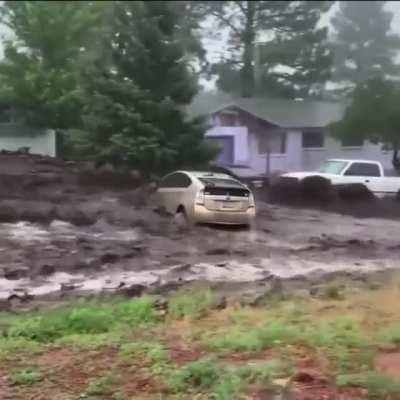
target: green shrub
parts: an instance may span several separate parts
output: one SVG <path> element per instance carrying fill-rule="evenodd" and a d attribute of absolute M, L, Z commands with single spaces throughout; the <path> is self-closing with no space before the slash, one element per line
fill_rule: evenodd
<path fill-rule="evenodd" d="M 200 360 L 186 365 L 174 374 L 170 382 L 170 386 L 173 391 L 181 391 L 190 386 L 195 388 L 204 390 L 212 388 L 216 384 L 218 383 L 222 375 L 222 369 L 217 367 L 215 363 L 210 360 Z"/>
<path fill-rule="evenodd" d="M 33 369 L 23 369 L 13 374 L 11 378 L 13 384 L 16 385 L 32 385 L 42 380 L 43 378 L 42 374 L 40 372 Z"/>
<path fill-rule="evenodd" d="M 178 291 L 175 295 L 170 298 L 169 303 L 169 314 L 174 318 L 180 319 L 185 318 L 196 319 L 200 318 L 205 315 L 207 311 L 210 307 L 214 300 L 214 297 L 212 293 L 209 289 L 193 289 L 191 290 L 184 290 Z"/>

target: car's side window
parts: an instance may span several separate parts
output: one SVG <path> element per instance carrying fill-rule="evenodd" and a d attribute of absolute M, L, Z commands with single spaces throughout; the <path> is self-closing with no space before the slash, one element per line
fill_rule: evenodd
<path fill-rule="evenodd" d="M 190 178 L 186 175 L 182 173 L 174 173 L 167 176 L 160 182 L 159 187 L 162 188 L 185 188 L 190 186 L 192 182 Z"/>
<path fill-rule="evenodd" d="M 177 181 L 178 186 L 175 186 L 181 188 L 186 188 L 190 186 L 192 182 L 190 178 L 190 177 L 185 174 L 181 173 L 175 175 L 179 175 Z"/>
<path fill-rule="evenodd" d="M 358 176 L 375 177 L 379 177 L 380 175 L 380 170 L 378 165 L 377 164 L 365 163 L 353 163 L 344 174 L 346 176 Z"/>

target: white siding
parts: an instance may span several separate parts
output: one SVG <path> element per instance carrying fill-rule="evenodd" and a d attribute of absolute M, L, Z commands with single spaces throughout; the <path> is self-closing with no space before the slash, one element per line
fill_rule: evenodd
<path fill-rule="evenodd" d="M 54 157 L 56 154 L 56 137 L 55 132 L 51 130 L 48 130 L 41 134 L 30 136 L 0 136 L 0 150 L 4 150 L 15 151 L 23 147 L 29 147 L 32 154 L 38 154 L 50 156 Z"/>
<path fill-rule="evenodd" d="M 242 126 L 232 127 L 220 126 L 216 126 L 206 131 L 206 137 L 220 136 L 224 137 L 228 136 L 233 137 L 234 145 L 233 143 L 234 149 L 233 160 L 234 164 L 243 164 L 247 165 L 249 162 L 249 152 L 248 131 L 247 127 Z"/>

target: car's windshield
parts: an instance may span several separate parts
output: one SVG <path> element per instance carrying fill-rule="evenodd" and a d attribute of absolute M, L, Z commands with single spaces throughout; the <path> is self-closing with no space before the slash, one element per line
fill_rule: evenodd
<path fill-rule="evenodd" d="M 349 162 L 343 161 L 328 160 L 323 163 L 318 170 L 320 172 L 330 174 L 335 174 L 337 175 L 341 173 L 344 169 L 348 163 Z"/>
<path fill-rule="evenodd" d="M 239 182 L 231 179 L 215 178 L 199 178 L 199 180 L 207 186 L 216 187 L 220 187 L 239 188 L 243 188 L 243 185 Z"/>

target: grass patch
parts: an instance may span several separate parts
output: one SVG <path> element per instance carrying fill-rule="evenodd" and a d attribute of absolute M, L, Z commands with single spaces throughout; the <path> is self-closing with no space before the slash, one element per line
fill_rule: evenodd
<path fill-rule="evenodd" d="M 34 369 L 24 369 L 14 373 L 11 377 L 12 384 L 16 385 L 20 385 L 29 386 L 41 381 L 43 378 L 42 374 L 38 371 Z"/>
<path fill-rule="evenodd" d="M 384 330 L 379 336 L 379 343 L 381 347 L 396 347 L 394 348 L 400 347 L 400 327 L 399 325 L 395 325 Z"/>
<path fill-rule="evenodd" d="M 218 400 L 232 400 L 237 399 L 241 391 L 247 384 L 254 383 L 259 383 L 267 386 L 271 384 L 273 379 L 290 376 L 292 369 L 286 364 L 278 360 L 272 360 L 261 365 L 239 367 L 235 368 L 231 367 L 220 367 L 213 359 L 204 359 L 186 365 L 172 375 L 169 384 L 170 390 L 176 393 L 201 392 L 205 392 L 209 394 L 210 398 Z"/>
<path fill-rule="evenodd" d="M 78 350 L 96 350 L 102 347 L 111 345 L 115 345 L 121 343 L 123 335 L 119 332 L 106 332 L 108 333 L 92 334 L 74 334 L 62 337 L 54 342 L 57 345 L 64 346 L 68 346 L 74 348 Z"/>
<path fill-rule="evenodd" d="M 400 381 L 378 373 L 373 371 L 368 371 L 368 372 L 356 374 L 340 375 L 337 378 L 337 385 L 341 387 L 359 387 L 367 389 L 369 398 L 372 399 L 385 399 L 389 396 L 400 396 Z"/>
<path fill-rule="evenodd" d="M 173 318 L 180 319 L 186 318 L 195 320 L 205 316 L 210 307 L 214 301 L 214 296 L 211 290 L 207 289 L 196 290 L 192 289 L 193 290 L 180 290 L 175 295 L 170 298 L 168 307 L 169 309 L 169 313 Z"/>
<path fill-rule="evenodd" d="M 99 378 L 98 378 L 89 383 L 85 393 L 86 396 L 99 396 L 112 395 L 114 391 L 113 386 L 115 382 L 111 375 L 109 375 Z"/>
<path fill-rule="evenodd" d="M 136 342 L 132 343 L 128 343 L 121 346 L 119 356 L 126 362 L 132 362 L 135 364 L 143 364 L 149 368 L 154 375 L 162 375 L 166 373 L 171 367 L 170 367 L 168 354 L 164 347 L 159 343 L 155 342 Z"/>
<path fill-rule="evenodd" d="M 41 344 L 35 341 L 23 338 L 6 338 L 0 338 L 0 359 L 7 359 L 15 357 L 22 354 L 25 355 L 30 355 L 39 353 L 44 351 L 45 347 Z"/>
<path fill-rule="evenodd" d="M 64 309 L 59 309 L 45 314 L 41 314 L 28 317 L 19 317 L 12 321 L 5 331 L 6 336 L 13 338 L 23 338 L 34 341 L 45 343 L 50 342 L 63 337 L 74 335 L 94 335 L 107 333 L 121 326 L 136 326 L 141 324 L 157 322 L 158 316 L 154 306 L 154 299 L 148 297 L 144 297 L 133 301 L 111 304 L 88 303 Z"/>
<path fill-rule="evenodd" d="M 224 334 L 222 337 L 218 337 L 209 341 L 208 345 L 213 349 L 225 351 L 242 351 L 246 352 L 261 351 L 261 350 L 277 346 L 283 346 L 297 342 L 299 338 L 299 333 L 295 326 L 288 324 L 283 321 L 273 320 L 264 325 L 263 327 L 245 331 L 243 327 L 237 327 Z"/>

